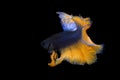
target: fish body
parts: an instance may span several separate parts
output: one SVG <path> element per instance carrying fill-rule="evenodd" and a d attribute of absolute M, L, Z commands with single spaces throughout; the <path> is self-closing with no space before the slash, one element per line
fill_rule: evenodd
<path fill-rule="evenodd" d="M 101 44 L 95 44 L 90 38 L 87 33 L 87 28 L 88 30 L 91 26 L 91 23 L 90 18 L 84 18 L 80 16 L 74 16 L 67 14 L 63 12 L 57 12 L 57 13 L 59 16 L 62 28 L 63 28 L 63 32 L 58 33 L 44 40 L 41 44 L 44 48 L 48 50 L 49 53 L 51 53 L 51 63 L 48 63 L 49 66 L 53 67 L 61 63 L 65 60 L 72 64 L 84 65 L 85 64 L 91 64 L 95 62 L 96 62 L 97 58 L 97 53 L 101 53 L 102 49 L 103 49 L 103 45 Z M 58 55 L 57 51 L 60 51 L 60 57 L 58 57 Z"/>

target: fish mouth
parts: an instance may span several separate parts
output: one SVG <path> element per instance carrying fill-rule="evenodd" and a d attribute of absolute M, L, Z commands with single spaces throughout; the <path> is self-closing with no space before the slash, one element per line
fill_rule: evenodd
<path fill-rule="evenodd" d="M 58 14 L 60 19 L 68 19 L 72 18 L 72 15 L 70 15 L 64 12 L 56 12 L 56 14 Z"/>
<path fill-rule="evenodd" d="M 56 12 L 56 14 L 64 14 L 64 12 Z"/>
<path fill-rule="evenodd" d="M 56 14 L 62 15 L 60 14 L 67 14 L 64 12 L 58 12 L 60 11 L 56 12 Z"/>

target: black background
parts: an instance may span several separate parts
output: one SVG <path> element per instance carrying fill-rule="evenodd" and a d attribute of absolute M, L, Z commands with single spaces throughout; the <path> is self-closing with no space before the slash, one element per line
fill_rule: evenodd
<path fill-rule="evenodd" d="M 26 72 L 30 74 L 29 78 L 39 78 L 43 77 L 46 80 L 47 77 L 47 80 L 61 80 L 70 79 L 74 80 L 87 79 L 85 78 L 92 79 L 96 79 L 113 78 L 117 78 L 117 73 L 119 70 L 119 60 L 118 56 L 119 56 L 117 51 L 118 49 L 117 44 L 118 44 L 117 40 L 119 37 L 117 36 L 118 28 L 119 21 L 117 20 L 118 16 L 118 8 L 116 3 L 115 2 L 93 1 L 82 1 L 78 0 L 64 1 L 60 1 L 48 0 L 48 1 L 36 3 L 29 4 L 29 6 L 27 6 L 25 10 L 28 21 L 29 26 L 28 28 L 32 34 L 31 33 L 29 34 L 31 39 L 30 46 L 32 43 L 32 52 L 28 53 L 27 68 L 26 66 L 27 71 Z M 73 65 L 65 61 L 59 65 L 55 67 L 50 67 L 46 64 L 50 61 L 48 52 L 40 46 L 40 42 L 54 34 L 62 31 L 62 28 L 57 14 L 55 13 L 58 11 L 65 12 L 69 14 L 76 15 L 80 15 L 83 17 L 90 17 L 92 22 L 93 22 L 90 29 L 87 32 L 90 37 L 93 41 L 94 42 L 98 44 L 104 44 L 104 49 L 102 54 L 98 54 L 98 58 L 97 62 L 91 65 L 83 65 L 85 66 L 77 65 Z M 44 75 L 45 77 L 42 76 Z"/>

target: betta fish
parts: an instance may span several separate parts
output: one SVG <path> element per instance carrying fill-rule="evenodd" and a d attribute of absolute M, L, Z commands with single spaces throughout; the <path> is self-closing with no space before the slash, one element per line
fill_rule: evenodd
<path fill-rule="evenodd" d="M 61 61 L 66 61 L 72 64 L 76 64 L 81 65 L 87 64 L 89 65 L 93 63 L 97 60 L 97 55 L 99 52 L 100 54 L 103 48 L 103 45 L 101 44 L 95 44 L 90 38 L 87 33 L 87 29 L 89 29 L 91 25 L 91 21 L 90 18 L 86 17 L 88 18 L 84 18 L 81 16 L 76 16 L 70 15 L 66 13 L 62 12 L 57 12 L 58 16 L 59 14 L 60 21 L 63 31 L 53 35 L 50 37 L 46 39 L 41 42 L 41 46 L 45 49 L 47 49 L 50 54 L 50 56 L 51 62 L 47 64 L 52 67 L 53 67 L 61 63 L 63 62 Z M 59 53 L 59 58 L 58 56 Z"/>

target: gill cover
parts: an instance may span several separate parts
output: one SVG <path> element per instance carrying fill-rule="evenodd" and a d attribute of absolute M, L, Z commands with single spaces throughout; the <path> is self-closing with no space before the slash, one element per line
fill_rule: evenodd
<path fill-rule="evenodd" d="M 77 26 L 75 22 L 73 21 L 72 16 L 73 15 L 69 15 L 63 12 L 57 12 L 55 13 L 59 14 L 59 19 L 60 17 L 62 27 L 64 31 L 73 31 L 77 30 Z"/>

